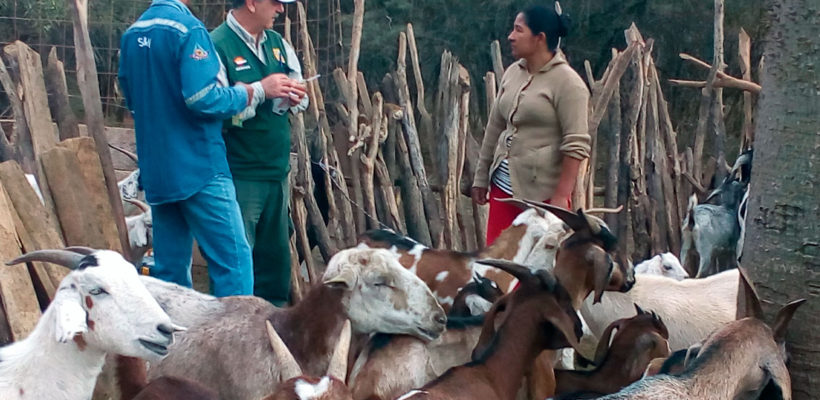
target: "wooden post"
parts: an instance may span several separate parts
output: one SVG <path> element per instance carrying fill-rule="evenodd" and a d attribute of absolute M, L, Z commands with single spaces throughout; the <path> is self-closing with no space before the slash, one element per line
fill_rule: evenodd
<path fill-rule="evenodd" d="M 752 95 L 749 91 L 744 91 L 744 112 L 743 135 L 741 141 L 741 151 L 751 147 L 754 141 L 754 129 L 752 111 Z M 747 81 L 751 81 L 751 60 L 750 51 L 751 45 L 749 36 L 742 27 L 739 34 L 739 44 L 738 48 L 742 78 Z"/>
<path fill-rule="evenodd" d="M 353 220 L 356 235 L 363 232 L 366 228 L 365 221 L 365 216 L 362 209 L 364 201 L 362 193 L 362 186 L 361 167 L 358 159 L 361 154 L 359 147 L 356 143 L 359 138 L 363 133 L 359 131 L 359 122 L 358 97 L 356 85 L 351 86 L 350 80 L 340 68 L 336 68 L 333 73 L 336 84 L 345 99 L 347 120 L 345 125 L 348 133 L 347 142 L 349 146 L 347 157 L 349 157 L 350 163 L 351 185 L 349 192 L 357 206 L 353 208 Z"/>
<path fill-rule="evenodd" d="M 714 97 L 710 114 L 710 119 L 712 123 L 712 130 L 714 134 L 714 153 L 717 160 L 717 167 L 715 173 L 718 181 L 722 180 L 728 172 L 725 167 L 726 163 L 725 146 L 726 137 L 724 116 L 723 109 L 723 89 L 719 87 L 714 87 Z M 723 72 L 724 66 L 724 32 L 723 28 L 724 18 L 724 0 L 714 0 L 715 9 L 714 28 L 714 58 L 713 65 L 717 67 L 717 71 Z"/>
<path fill-rule="evenodd" d="M 406 28 L 409 51 L 414 74 L 417 95 L 416 100 L 416 106 L 419 112 L 420 118 L 420 127 L 419 134 L 422 145 L 427 144 L 432 145 L 434 138 L 433 120 L 429 112 L 426 107 L 425 100 L 425 89 L 420 66 L 419 57 L 412 23 L 408 23 Z"/>
<path fill-rule="evenodd" d="M 38 183 L 46 207 L 52 214 L 56 215 L 56 211 L 49 186 L 39 161 L 42 154 L 57 143 L 57 136 L 51 121 L 51 114 L 48 104 L 48 98 L 45 86 L 40 56 L 23 42 L 17 41 L 3 49 L 11 57 L 18 60 L 20 87 L 22 91 L 23 110 L 25 114 L 25 118 L 29 131 L 34 154 L 35 168 Z M 58 231 L 60 230 L 59 221 L 55 218 L 49 221 L 55 223 L 54 228 Z"/>
<path fill-rule="evenodd" d="M 657 95 L 653 82 L 655 70 L 650 57 L 647 63 L 648 96 L 646 99 L 647 107 L 645 168 L 649 206 L 648 220 L 652 247 L 651 255 L 658 254 L 669 250 L 667 217 L 669 214 L 667 208 L 667 201 L 664 190 L 663 180 L 666 176 L 666 155 L 663 149 L 660 137 L 659 117 Z"/>
<path fill-rule="evenodd" d="M 6 67 L 4 59 L 0 58 L 0 81 L 12 107 L 15 122 L 14 129 L 9 139 L 10 143 L 16 150 L 15 157 L 26 173 L 37 174 L 37 170 L 36 165 L 33 146 L 27 122 L 26 121 L 24 108 L 18 88 Z"/>
<path fill-rule="evenodd" d="M 52 110 L 58 126 L 59 136 L 60 140 L 78 137 L 80 136 L 78 123 L 75 115 L 70 106 L 66 79 L 63 62 L 58 59 L 56 53 L 56 48 L 52 47 L 49 53 L 48 60 L 45 71 L 45 82 L 49 98 L 49 103 Z"/>
<path fill-rule="evenodd" d="M 491 43 L 490 50 L 490 56 L 495 77 L 496 81 L 496 86 L 500 88 L 501 86 L 501 80 L 503 76 L 505 70 L 503 65 L 499 41 L 496 40 Z"/>
<path fill-rule="evenodd" d="M 400 104 L 404 110 L 404 116 L 402 123 L 407 148 L 413 173 L 416 177 L 423 201 L 424 209 L 429 226 L 433 247 L 438 247 L 442 240 L 442 229 L 438 206 L 427 179 L 414 117 L 413 108 L 410 98 L 406 73 L 406 54 L 407 42 L 405 33 L 401 32 L 399 36 L 399 55 L 397 63 L 396 82 Z"/>
<path fill-rule="evenodd" d="M 396 138 L 397 150 L 396 156 L 401 178 L 401 194 L 403 202 L 408 235 L 418 241 L 429 246 L 432 242 L 430 229 L 428 224 L 428 220 L 424 212 L 424 205 L 420 193 L 418 181 L 412 169 L 408 147 L 404 137 L 400 136 Z"/>
<path fill-rule="evenodd" d="M 15 161 L 8 161 L 0 164 L 0 178 L 15 212 L 13 216 L 17 233 L 23 248 L 27 252 L 37 250 L 61 248 L 65 247 L 61 236 L 53 227 L 57 225 L 50 220 L 56 218 L 46 210 L 29 184 L 20 166 Z M 49 299 L 53 299 L 56 289 L 69 270 L 61 266 L 34 261 L 32 277 L 35 285 L 35 289 Z"/>
<path fill-rule="evenodd" d="M 377 216 L 374 185 L 375 165 L 377 156 L 379 153 L 379 143 L 380 139 L 383 135 L 383 129 L 386 129 L 386 121 L 383 114 L 383 99 L 380 92 L 375 92 L 371 101 L 372 105 L 372 112 L 370 115 L 370 133 L 369 137 L 363 139 L 367 141 L 365 148 L 367 152 L 362 155 L 360 160 L 363 168 L 362 180 L 362 184 L 364 191 L 369 223 L 369 228 L 377 230 L 380 226 Z"/>
<path fill-rule="evenodd" d="M 604 206 L 607 208 L 614 208 L 618 206 L 618 194 L 619 180 L 621 137 L 622 126 L 621 123 L 621 106 L 620 83 L 616 82 L 613 88 L 614 93 L 608 106 L 609 125 L 608 125 L 610 132 L 608 153 L 609 157 L 606 174 L 607 178 L 605 185 L 605 195 Z M 617 214 L 605 214 L 605 220 L 608 225 L 613 228 L 617 228 L 619 215 Z"/>
<path fill-rule="evenodd" d="M 123 208 L 117 181 L 108 147 L 108 143 L 105 133 L 104 118 L 102 111 L 99 86 L 93 51 L 88 30 L 87 0 L 67 0 L 71 9 L 77 65 L 77 78 L 83 100 L 86 122 L 89 134 L 94 139 L 101 163 L 110 204 L 112 208 L 112 216 L 117 226 L 122 249 L 129 248 L 127 229 L 125 224 Z"/>
<path fill-rule="evenodd" d="M 339 182 L 345 182 L 344 177 L 339 164 L 338 155 L 335 149 L 333 137 L 327 119 L 323 97 L 318 81 L 314 80 L 308 83 L 308 92 L 310 96 L 310 112 L 315 117 L 320 130 L 319 140 L 320 146 L 324 152 L 322 162 L 328 169 L 324 175 L 324 184 L 326 189 L 328 204 L 328 232 L 337 242 L 337 246 L 347 247 L 350 236 L 355 236 L 355 231 L 352 224 L 341 224 L 339 205 L 337 205 L 337 192 L 342 191 L 338 196 L 341 202 L 341 210 L 344 215 L 353 215 L 350 205 L 343 196 L 347 194 L 346 185 L 340 185 L 338 191 L 334 185 L 334 179 L 331 175 L 334 168 Z M 311 75 L 316 74 L 317 70 L 312 47 L 312 43 L 307 26 L 307 17 L 303 2 L 297 2 L 298 17 L 300 25 L 300 32 L 305 71 Z M 309 207 L 307 215 L 314 215 L 313 211 Z M 310 202 L 305 205 L 311 207 Z"/>
<path fill-rule="evenodd" d="M 294 220 L 298 215 L 301 221 L 307 221 L 316 236 L 319 248 L 323 258 L 327 263 L 338 250 L 331 238 L 313 194 L 314 179 L 312 175 L 310 158 L 308 153 L 304 129 L 304 115 L 300 113 L 293 118 L 292 133 L 293 140 L 297 155 L 297 169 L 295 173 L 294 198 Z M 295 220 L 294 223 L 301 250 L 306 251 L 305 256 L 309 258 L 310 248 L 308 243 L 304 222 L 301 227 Z M 312 263 L 308 262 L 308 269 L 310 272 Z M 327 197 L 332 197 L 333 193 L 329 192 Z M 295 190 L 298 186 L 303 192 Z M 300 196 L 304 202 L 298 202 Z"/>
<path fill-rule="evenodd" d="M 0 338 L 5 342 L 12 340 L 16 341 L 25 338 L 35 327 L 41 314 L 35 291 L 26 264 L 11 266 L 3 266 L 0 270 L 0 297 L 3 306 L 0 313 L 4 313 L 5 321 L 8 325 L 10 337 Z M 21 252 L 15 226 L 14 209 L 1 181 L 0 183 L 0 255 L 3 263 L 19 256 Z"/>

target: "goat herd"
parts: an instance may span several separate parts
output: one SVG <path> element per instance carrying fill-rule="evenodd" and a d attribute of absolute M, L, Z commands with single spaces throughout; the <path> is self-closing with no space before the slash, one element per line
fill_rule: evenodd
<path fill-rule="evenodd" d="M 357 247 L 340 251 L 330 261 L 320 283 L 312 287 L 301 302 L 289 308 L 278 308 L 254 296 L 217 298 L 139 274 L 116 252 L 78 247 L 30 252 L 8 263 L 48 261 L 72 268 L 29 337 L 0 349 L 0 399 L 90 400 L 104 363 L 115 363 L 122 399 L 326 400 L 578 398 L 631 399 L 755 399 L 762 395 L 792 398 L 784 344 L 786 327 L 803 299 L 782 307 L 772 327 L 764 323 L 759 300 L 741 268 L 715 269 L 715 246 L 705 242 L 720 236 L 693 205 L 684 226 L 701 257 L 698 279 L 690 279 L 672 254 L 659 255 L 633 269 L 631 263 L 615 256 L 616 238 L 602 221 L 580 210 L 576 213 L 544 204 L 510 199 L 526 209 L 492 245 L 476 254 L 429 248 L 388 230 L 368 231 Z M 740 196 L 717 193 L 710 196 L 724 202 L 712 205 L 737 212 Z M 743 179 L 729 178 L 723 184 L 732 186 Z"/>

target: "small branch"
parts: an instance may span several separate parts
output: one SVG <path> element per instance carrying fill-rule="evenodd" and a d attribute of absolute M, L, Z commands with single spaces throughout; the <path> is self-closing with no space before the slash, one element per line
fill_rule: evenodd
<path fill-rule="evenodd" d="M 714 86 L 719 87 L 725 87 L 741 89 L 757 94 L 759 94 L 762 88 L 759 84 L 746 80 L 733 77 L 721 71 L 718 71 Z M 679 55 L 682 59 L 690 61 L 697 65 L 710 70 L 713 66 L 695 57 L 685 53 L 680 53 Z M 695 87 L 704 87 L 705 85 Z"/>

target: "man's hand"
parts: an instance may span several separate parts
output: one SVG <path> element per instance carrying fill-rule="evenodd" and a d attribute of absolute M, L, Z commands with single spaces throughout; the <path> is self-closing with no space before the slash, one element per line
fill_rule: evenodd
<path fill-rule="evenodd" d="M 293 101 L 300 102 L 302 98 L 306 95 L 306 89 L 304 85 L 296 81 L 289 78 L 284 74 L 280 73 L 272 74 L 264 78 L 260 81 L 265 91 L 266 98 L 286 98 L 293 102 Z"/>
<path fill-rule="evenodd" d="M 479 205 L 483 205 L 487 203 L 488 189 L 481 187 L 475 187 L 475 186 L 471 188 L 471 197 L 474 203 Z"/>

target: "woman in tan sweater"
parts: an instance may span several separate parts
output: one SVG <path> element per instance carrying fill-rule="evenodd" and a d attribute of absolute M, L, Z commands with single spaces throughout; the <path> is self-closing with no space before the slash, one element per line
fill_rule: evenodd
<path fill-rule="evenodd" d="M 547 202 L 560 207 L 571 208 L 570 200 L 581 161 L 589 156 L 590 138 L 587 126 L 589 91 L 580 77 L 569 65 L 560 49 L 560 38 L 566 35 L 568 22 L 556 2 L 556 10 L 536 5 L 518 14 L 509 37 L 513 56 L 518 60 L 506 70 L 485 131 L 471 193 L 473 201 L 479 204 L 490 203 L 487 237 L 487 245 L 491 244 L 502 230 L 509 226 L 520 212 L 519 208 L 495 199 L 514 197 Z"/>

